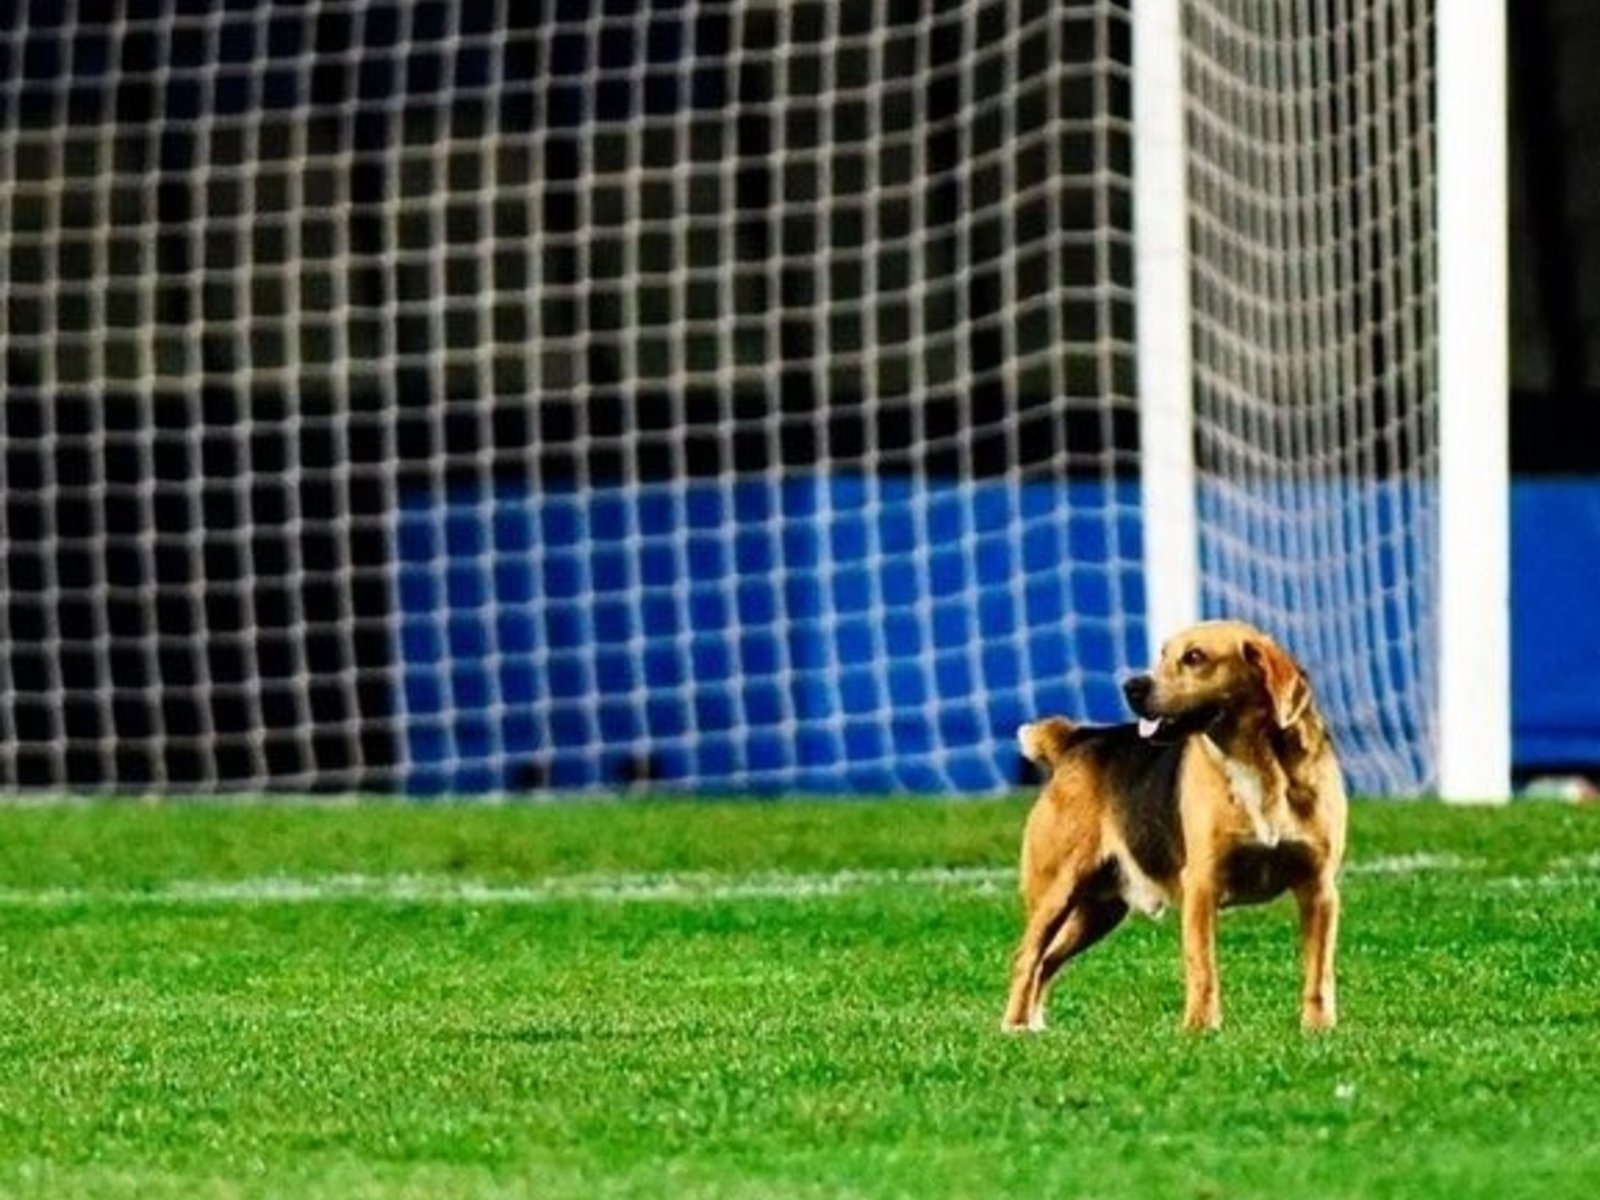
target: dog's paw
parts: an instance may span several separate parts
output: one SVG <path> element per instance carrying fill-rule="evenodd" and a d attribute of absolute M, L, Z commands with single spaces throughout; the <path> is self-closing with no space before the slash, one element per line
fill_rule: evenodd
<path fill-rule="evenodd" d="M 1003 1033 L 1016 1035 L 1035 1034 L 1044 1032 L 1046 1026 L 1042 1014 L 1036 1014 L 1026 1021 L 1017 1021 L 1009 1018 L 1003 1018 L 1000 1024 L 1000 1028 Z"/>
<path fill-rule="evenodd" d="M 1301 1023 L 1302 1030 L 1308 1033 L 1317 1033 L 1329 1031 L 1336 1027 L 1337 1021 L 1335 1012 L 1330 1008 L 1307 1008 L 1302 1012 Z"/>
<path fill-rule="evenodd" d="M 1221 1015 L 1217 1012 L 1194 1012 L 1185 1014 L 1182 1024 L 1183 1030 L 1187 1033 L 1197 1034 L 1214 1033 L 1220 1032 L 1222 1025 Z"/>

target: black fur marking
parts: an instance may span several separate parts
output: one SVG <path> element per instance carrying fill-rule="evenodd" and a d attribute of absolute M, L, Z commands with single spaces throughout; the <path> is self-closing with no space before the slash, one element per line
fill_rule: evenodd
<path fill-rule="evenodd" d="M 1179 871 L 1184 859 L 1178 804 L 1178 775 L 1186 737 L 1151 739 L 1141 738 L 1134 724 L 1085 728 L 1074 732 L 1072 745 L 1088 755 L 1106 782 L 1107 800 L 1117 815 L 1130 854 L 1141 871 L 1155 879 L 1169 879 Z"/>
<path fill-rule="evenodd" d="M 1069 900 L 1049 927 L 1042 944 L 1052 948 L 1039 963 L 1041 985 L 1046 985 L 1066 963 L 1092 947 L 1118 926 L 1128 913 L 1128 907 L 1119 894 L 1119 871 L 1115 861 L 1107 861 L 1080 881 Z M 1082 922 L 1072 943 L 1064 947 L 1053 947 L 1063 926 L 1074 915 Z"/>
<path fill-rule="evenodd" d="M 1128 913 L 1128 905 L 1118 897 L 1106 899 L 1085 900 L 1077 908 L 1083 922 L 1078 936 L 1071 946 L 1046 956 L 1042 968 L 1046 980 L 1064 964 L 1091 948 L 1119 925 Z"/>
<path fill-rule="evenodd" d="M 1235 848 L 1222 863 L 1220 873 L 1223 904 L 1254 904 L 1270 900 L 1314 875 L 1315 865 L 1309 846 L 1291 842 L 1271 847 L 1260 845 L 1246 845 Z"/>
<path fill-rule="evenodd" d="M 1085 910 L 1092 934 L 1085 942 L 1080 936 L 1079 949 L 1086 949 L 1117 924 L 1126 913 L 1126 906 L 1120 899 L 1118 866 L 1114 861 L 1107 861 L 1078 881 L 1067 901 L 1053 916 L 1044 929 L 1039 943 L 1042 948 L 1050 946 L 1070 917 L 1078 910 Z M 1080 951 L 1074 950 L 1056 962 L 1057 966 Z"/>
<path fill-rule="evenodd" d="M 1096 904 L 1120 900 L 1121 891 L 1119 865 L 1113 860 L 1106 860 L 1078 882 L 1072 896 L 1071 905 Z"/>

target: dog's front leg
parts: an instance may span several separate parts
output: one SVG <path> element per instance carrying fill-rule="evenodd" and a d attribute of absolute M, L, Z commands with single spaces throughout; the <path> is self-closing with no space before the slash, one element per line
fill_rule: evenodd
<path fill-rule="evenodd" d="M 1215 885 L 1208 873 L 1186 872 L 1183 882 L 1182 929 L 1186 995 L 1183 1025 L 1189 1031 L 1217 1030 L 1221 1025 L 1220 992 L 1216 961 L 1215 936 L 1218 908 L 1218 897 Z"/>
<path fill-rule="evenodd" d="M 1296 890 L 1300 914 L 1304 980 L 1301 1015 L 1303 1029 L 1312 1030 L 1331 1029 L 1336 1023 L 1335 959 L 1340 903 L 1339 891 L 1331 879 L 1317 879 Z"/>

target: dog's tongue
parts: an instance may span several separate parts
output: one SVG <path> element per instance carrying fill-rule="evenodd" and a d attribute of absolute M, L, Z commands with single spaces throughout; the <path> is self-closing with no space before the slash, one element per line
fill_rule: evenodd
<path fill-rule="evenodd" d="M 1160 728 L 1162 721 L 1158 718 L 1151 718 L 1145 717 L 1138 720 L 1138 733 L 1141 738 L 1148 739 L 1154 736 Z"/>

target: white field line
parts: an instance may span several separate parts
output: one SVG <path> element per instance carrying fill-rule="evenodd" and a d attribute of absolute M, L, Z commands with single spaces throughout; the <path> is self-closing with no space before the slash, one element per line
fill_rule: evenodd
<path fill-rule="evenodd" d="M 849 870 L 810 874 L 773 872 L 744 875 L 708 872 L 580 874 L 550 877 L 522 884 L 504 884 L 439 876 L 371 876 L 355 874 L 309 878 L 281 876 L 239 880 L 179 881 L 144 890 L 79 888 L 0 889 L 0 907 L 62 907 L 88 903 L 156 906 L 294 904 L 354 901 L 424 905 L 525 906 L 574 901 L 625 902 L 669 902 L 706 900 L 803 899 L 837 896 L 880 888 L 944 889 L 983 892 L 1011 890 L 1016 873 L 1009 869 L 980 867 L 891 870 Z"/>
<path fill-rule="evenodd" d="M 553 876 L 525 883 L 502 883 L 425 875 L 376 876 L 355 874 L 315 877 L 276 876 L 236 880 L 180 880 L 146 889 L 75 887 L 0 890 L 0 908 L 52 908 L 96 904 L 136 906 L 196 906 L 305 904 L 344 902 L 450 906 L 536 906 L 567 902 L 658 902 L 800 900 L 840 896 L 878 889 L 946 890 L 982 894 L 1010 894 L 1016 887 L 1016 872 L 1011 868 L 969 867 L 961 868 L 864 869 L 814 873 L 766 872 L 743 874 L 718 872 L 596 873 Z M 1354 876 L 1405 877 L 1431 873 L 1464 874 L 1482 869 L 1486 863 L 1450 855 L 1421 853 L 1370 859 L 1349 864 L 1345 873 Z M 1577 864 L 1590 876 L 1600 872 L 1600 854 L 1562 862 L 1569 868 Z"/>
<path fill-rule="evenodd" d="M 1407 854 L 1380 857 L 1348 863 L 1343 872 L 1349 875 L 1384 875 L 1407 876 L 1432 873 L 1464 873 L 1482 869 L 1486 864 L 1481 860 L 1463 858 L 1457 855 L 1416 852 Z"/>
<path fill-rule="evenodd" d="M 1583 854 L 1558 857 L 1550 861 L 1545 872 L 1535 876 L 1516 876 L 1500 878 L 1492 881 L 1499 887 L 1518 892 L 1553 890 L 1575 886 L 1593 889 L 1600 883 L 1600 851 Z"/>
<path fill-rule="evenodd" d="M 1600 852 L 1591 852 L 1582 855 L 1566 856 L 1555 859 L 1550 864 L 1551 870 L 1573 874 L 1591 874 L 1600 873 Z"/>

